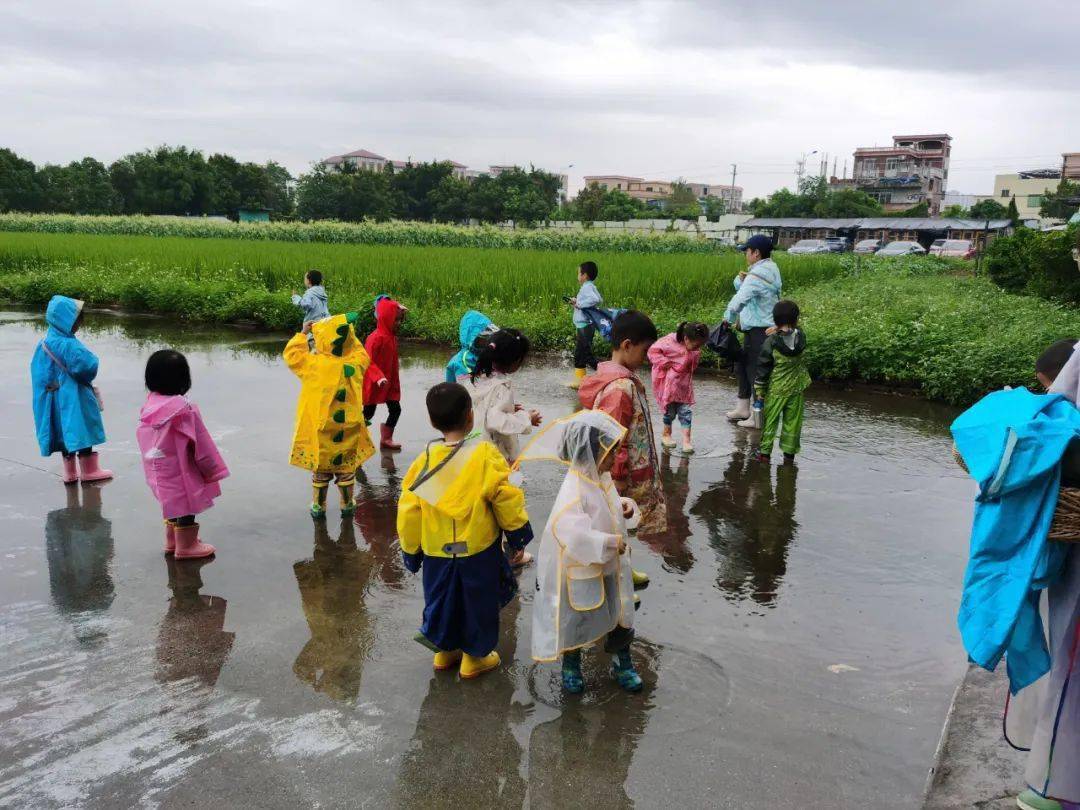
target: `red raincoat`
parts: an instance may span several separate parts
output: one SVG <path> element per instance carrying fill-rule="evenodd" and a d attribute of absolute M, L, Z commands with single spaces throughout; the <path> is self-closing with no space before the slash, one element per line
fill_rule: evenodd
<path fill-rule="evenodd" d="M 363 389 L 363 400 L 365 405 L 382 404 L 388 401 L 400 401 L 401 397 L 397 332 L 402 306 L 391 298 L 381 298 L 376 305 L 375 311 L 377 327 L 369 336 L 365 343 L 365 349 L 372 360 L 371 365 L 365 375 Z M 388 380 L 386 385 L 380 387 L 376 384 L 383 375 Z"/>

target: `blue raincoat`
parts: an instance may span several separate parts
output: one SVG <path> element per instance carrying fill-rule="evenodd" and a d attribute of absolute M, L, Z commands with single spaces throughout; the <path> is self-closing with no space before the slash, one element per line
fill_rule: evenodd
<path fill-rule="evenodd" d="M 459 337 L 461 348 L 450 360 L 447 364 L 445 372 L 445 381 L 450 382 L 456 382 L 459 376 L 471 374 L 477 359 L 473 347 L 478 338 L 486 332 L 494 332 L 497 328 L 487 316 L 475 310 L 468 310 L 462 318 L 459 325 Z"/>
<path fill-rule="evenodd" d="M 1066 556 L 1067 545 L 1046 540 L 1059 492 L 1061 458 L 1070 441 L 1080 436 L 1080 411 L 1062 395 L 1035 395 L 1023 388 L 989 394 L 954 420 L 951 430 L 958 450 L 979 486 L 958 622 L 963 642 L 972 662 L 992 671 L 1005 654 L 1011 690 L 1014 694 L 1046 673 L 1051 667 L 1038 606 L 1039 592 L 1058 576 Z"/>
<path fill-rule="evenodd" d="M 33 407 L 37 436 L 42 456 L 48 456 L 57 451 L 72 452 L 104 443 L 105 433 L 100 410 L 91 386 L 98 372 L 98 358 L 73 335 L 72 330 L 83 303 L 67 297 L 56 295 L 49 302 L 46 313 L 49 328 L 46 336 L 36 349 L 30 364 L 33 392 Z M 42 347 L 43 343 L 68 370 L 64 373 Z"/>

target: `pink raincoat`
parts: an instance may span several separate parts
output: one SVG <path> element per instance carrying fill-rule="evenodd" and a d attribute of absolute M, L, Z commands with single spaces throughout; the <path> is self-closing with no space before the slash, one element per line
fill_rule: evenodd
<path fill-rule="evenodd" d="M 700 350 L 689 351 L 684 344 L 678 340 L 674 332 L 657 340 L 649 349 L 648 356 L 651 366 L 652 383 L 655 397 L 661 411 L 665 410 L 670 403 L 694 404 L 693 373 L 697 366 L 700 358 Z"/>
<path fill-rule="evenodd" d="M 182 396 L 172 396 L 150 393 L 141 411 L 137 437 L 148 485 L 161 505 L 164 518 L 169 519 L 200 513 L 210 508 L 221 492 L 218 482 L 229 475 L 229 471 L 204 424 L 197 406 Z"/>

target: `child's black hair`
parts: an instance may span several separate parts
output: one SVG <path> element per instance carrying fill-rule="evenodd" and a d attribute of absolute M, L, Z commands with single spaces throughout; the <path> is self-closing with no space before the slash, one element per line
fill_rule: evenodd
<path fill-rule="evenodd" d="M 1037 374 L 1043 374 L 1053 381 L 1059 374 L 1072 355 L 1077 339 L 1069 338 L 1055 342 L 1042 352 L 1035 363 L 1035 370 Z"/>
<path fill-rule="evenodd" d="M 323 274 L 318 269 L 312 269 L 306 272 L 306 278 L 310 281 L 313 286 L 323 285 Z"/>
<path fill-rule="evenodd" d="M 579 271 L 585 275 L 589 280 L 594 281 L 598 275 L 598 267 L 596 263 L 592 261 L 584 261 L 579 267 Z"/>
<path fill-rule="evenodd" d="M 797 326 L 800 315 L 798 304 L 791 300 L 784 299 L 777 302 L 773 308 L 773 317 L 774 323 L 778 326 Z"/>
<path fill-rule="evenodd" d="M 676 337 L 679 342 L 686 340 L 695 340 L 706 341 L 709 336 L 709 329 L 707 325 L 701 322 L 681 322 L 678 326 L 676 332 Z"/>
<path fill-rule="evenodd" d="M 170 349 L 163 349 L 153 353 L 147 361 L 144 378 L 146 388 L 152 392 L 169 396 L 186 394 L 191 389 L 191 379 L 189 366 L 185 356 L 181 353 Z"/>
<path fill-rule="evenodd" d="M 638 310 L 626 310 L 613 321 L 611 332 L 611 342 L 613 347 L 619 347 L 623 341 L 628 340 L 634 345 L 655 342 L 659 336 L 655 325 L 648 316 Z"/>
<path fill-rule="evenodd" d="M 434 428 L 443 433 L 462 429 L 466 426 L 471 408 L 471 397 L 465 386 L 452 382 L 444 382 L 431 387 L 426 396 L 426 405 L 431 423 Z"/>
<path fill-rule="evenodd" d="M 526 336 L 520 330 L 509 328 L 501 328 L 489 337 L 477 353 L 477 359 L 470 378 L 474 381 L 480 376 L 488 376 L 494 371 L 505 371 L 524 359 L 529 352 L 530 344 Z"/>

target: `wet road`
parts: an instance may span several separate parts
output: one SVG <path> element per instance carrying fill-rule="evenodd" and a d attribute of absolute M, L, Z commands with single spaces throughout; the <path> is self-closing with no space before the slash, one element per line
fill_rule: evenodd
<path fill-rule="evenodd" d="M 332 492 L 330 520 L 322 527 L 307 517 L 308 476 L 287 464 L 297 384 L 278 357 L 283 340 L 224 330 L 177 329 L 159 321 L 93 315 L 83 337 L 101 356 L 108 442 L 101 459 L 118 477 L 100 488 L 66 488 L 57 477 L 58 460 L 37 457 L 29 405 L 28 359 L 42 327 L 22 313 L 0 315 L 0 641 L 0 806 L 296 806 L 703 807 L 916 807 L 952 690 L 965 669 L 954 626 L 972 491 L 948 456 L 949 410 L 918 401 L 861 394 L 811 392 L 799 468 L 765 467 L 751 463 L 745 435 L 721 421 L 733 388 L 723 379 L 699 379 L 695 458 L 664 458 L 673 532 L 649 545 L 634 540 L 635 565 L 653 576 L 637 621 L 636 659 L 647 687 L 639 696 L 624 695 L 608 681 L 599 654 L 585 654 L 586 695 L 565 699 L 555 669 L 529 660 L 531 578 L 523 575 L 523 597 L 505 610 L 500 651 L 507 666 L 473 683 L 430 672 L 430 655 L 412 640 L 423 604 L 419 580 L 403 571 L 395 545 L 394 510 L 401 474 L 432 432 L 423 415 L 422 392 L 440 378 L 444 352 L 411 346 L 403 351 L 403 454 L 370 459 L 360 477 L 356 523 L 339 523 Z M 203 563 L 166 561 L 160 551 L 161 515 L 144 482 L 134 438 L 145 357 L 165 344 L 189 355 L 197 401 L 233 472 L 216 507 L 201 517 L 205 539 L 219 546 L 218 559 Z M 560 386 L 567 370 L 539 361 L 519 373 L 519 399 L 553 417 L 573 409 L 574 395 Z M 556 469 L 532 468 L 526 484 L 534 526 L 542 527 L 559 482 Z"/>

